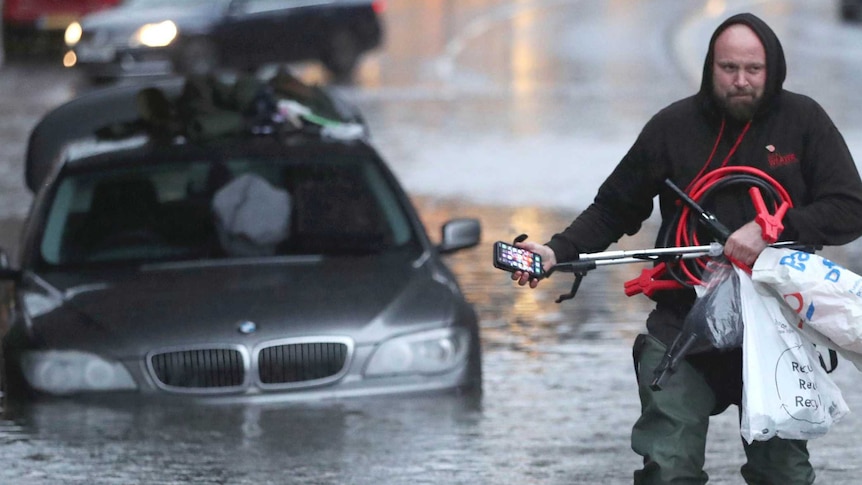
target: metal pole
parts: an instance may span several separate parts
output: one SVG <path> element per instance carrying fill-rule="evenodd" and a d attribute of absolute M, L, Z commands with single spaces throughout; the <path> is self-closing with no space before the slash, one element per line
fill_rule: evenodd
<path fill-rule="evenodd" d="M 708 245 L 630 250 L 621 250 L 579 254 L 578 260 L 560 263 L 554 266 L 554 270 L 566 272 L 588 271 L 600 266 L 661 261 L 668 261 L 678 259 L 692 259 L 705 256 L 716 257 L 723 254 L 723 247 L 720 243 L 714 242 Z M 801 248 L 801 244 L 794 242 L 778 242 L 768 246 L 780 248 L 782 247 Z"/>
<path fill-rule="evenodd" d="M 712 243 L 710 245 L 679 247 L 609 251 L 594 253 L 587 253 L 579 255 L 579 261 L 597 261 L 629 258 L 637 260 L 646 261 L 654 260 L 662 256 L 678 256 L 695 254 L 699 256 L 709 255 L 712 256 L 718 256 L 722 254 L 723 246 L 718 243 Z M 628 261 L 631 262 L 639 262 L 637 261 Z"/>

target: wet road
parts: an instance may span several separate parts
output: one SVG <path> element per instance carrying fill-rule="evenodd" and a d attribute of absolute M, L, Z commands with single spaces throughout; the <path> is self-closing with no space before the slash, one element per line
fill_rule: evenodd
<path fill-rule="evenodd" d="M 433 238 L 444 220 L 458 215 L 480 217 L 484 226 L 482 246 L 448 259 L 481 316 L 484 345 L 484 395 L 479 399 L 445 396 L 264 406 L 189 407 L 173 402 L 50 402 L 7 411 L 0 423 L 0 484 L 146 484 L 201 483 L 404 484 L 408 483 L 627 484 L 639 460 L 629 449 L 628 434 L 639 410 L 629 348 L 650 307 L 645 297 L 625 298 L 621 286 L 641 269 L 628 265 L 591 272 L 575 301 L 557 306 L 552 300 L 569 289 L 570 279 L 554 278 L 535 291 L 519 290 L 490 264 L 490 244 L 524 231 L 541 240 L 563 227 L 588 200 L 654 110 L 697 89 L 702 52 L 719 16 L 750 9 L 770 21 L 782 39 L 790 61 L 788 88 L 812 94 L 827 108 L 862 162 L 862 98 L 858 89 L 862 63 L 862 29 L 837 23 L 833 1 L 700 2 L 595 0 L 390 0 L 387 14 L 388 46 L 364 62 L 356 86 L 342 89 L 364 111 L 377 144 L 411 193 Z M 28 131 L 45 110 L 88 88 L 72 74 L 44 62 L 11 59 L 0 72 L 0 141 L 0 246 L 11 250 L 31 197 L 22 186 L 22 161 Z M 845 362 L 835 376 L 854 412 L 825 437 L 810 444 L 821 484 L 856 484 L 862 474 L 857 436 L 862 430 L 862 390 L 858 372 Z M 713 483 L 740 484 L 738 469 L 744 460 L 733 410 L 713 419 L 706 466 Z M 834 250 L 834 259 L 859 272 L 859 244 Z M 638 237 L 621 240 L 620 248 L 649 248 L 655 229 L 648 225 Z M 323 79 L 314 66 L 301 66 L 304 78 Z"/>

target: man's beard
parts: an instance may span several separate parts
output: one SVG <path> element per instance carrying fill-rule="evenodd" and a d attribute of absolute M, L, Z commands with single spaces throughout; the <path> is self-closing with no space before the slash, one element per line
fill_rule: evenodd
<path fill-rule="evenodd" d="M 744 91 L 740 92 L 728 93 L 723 96 L 716 94 L 714 96 L 717 102 L 723 111 L 732 118 L 738 121 L 750 121 L 760 106 L 761 101 L 761 97 L 756 97 L 750 92 Z M 740 94 L 747 95 L 739 98 Z"/>

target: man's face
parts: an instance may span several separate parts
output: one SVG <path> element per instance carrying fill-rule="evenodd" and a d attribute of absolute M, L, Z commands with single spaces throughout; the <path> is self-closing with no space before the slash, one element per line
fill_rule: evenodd
<path fill-rule="evenodd" d="M 720 34 L 714 45 L 713 76 L 714 97 L 729 116 L 742 121 L 750 120 L 757 110 L 763 95 L 767 72 L 765 50 L 759 38 L 748 26 L 737 24 L 729 27 Z"/>

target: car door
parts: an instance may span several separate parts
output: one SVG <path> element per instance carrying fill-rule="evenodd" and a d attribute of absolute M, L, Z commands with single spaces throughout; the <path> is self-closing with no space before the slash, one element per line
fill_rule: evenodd
<path fill-rule="evenodd" d="M 265 63 L 294 61 L 315 59 L 320 49 L 321 30 L 328 10 L 332 8 L 333 2 L 324 0 L 236 0 L 232 6 L 225 21 L 217 30 L 217 35 L 223 48 L 224 59 L 227 63 L 244 67 L 254 67 Z"/>

